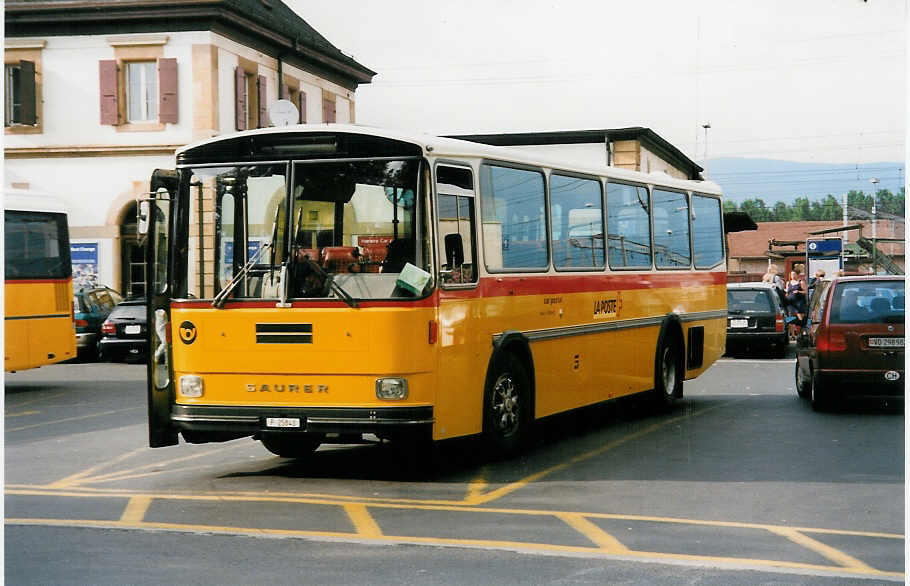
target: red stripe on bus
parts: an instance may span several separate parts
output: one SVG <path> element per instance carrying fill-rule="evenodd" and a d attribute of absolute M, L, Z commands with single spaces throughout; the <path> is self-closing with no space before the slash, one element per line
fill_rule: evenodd
<path fill-rule="evenodd" d="M 398 301 L 384 300 L 373 301 L 369 300 L 357 300 L 358 307 L 363 308 L 388 307 L 436 307 L 438 292 L 433 294 L 423 299 L 411 301 L 405 300 Z M 343 300 L 333 299 L 297 301 L 290 302 L 292 308 L 345 308 L 349 307 Z M 273 301 L 262 301 L 230 300 L 225 302 L 224 308 L 262 309 L 275 308 L 277 304 Z M 213 307 L 211 301 L 197 301 L 171 301 L 171 307 L 185 309 L 204 309 Z"/>
<path fill-rule="evenodd" d="M 654 289 L 693 287 L 726 284 L 726 272 L 702 272 L 672 273 L 658 273 L 567 275 L 537 275 L 488 277 L 481 279 L 482 296 L 486 297 L 509 296 L 517 293 L 523 295 L 564 294 L 619 290 Z"/>

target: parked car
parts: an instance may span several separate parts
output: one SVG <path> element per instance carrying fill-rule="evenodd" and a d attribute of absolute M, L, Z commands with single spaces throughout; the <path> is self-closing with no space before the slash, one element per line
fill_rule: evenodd
<path fill-rule="evenodd" d="M 82 357 L 89 358 L 96 356 L 101 327 L 115 306 L 122 301 L 122 296 L 116 291 L 107 287 L 97 287 L 75 290 L 73 302 L 78 354 Z"/>
<path fill-rule="evenodd" d="M 789 340 L 784 324 L 785 320 L 779 295 L 771 284 L 759 282 L 731 283 L 727 285 L 727 303 L 728 309 L 727 332 L 727 351 L 739 347 L 747 347 L 751 349 L 773 350 L 776 354 L 783 356 L 788 348 Z"/>
<path fill-rule="evenodd" d="M 823 408 L 838 398 L 857 396 L 890 400 L 904 398 L 904 324 L 905 282 L 902 276 L 862 276 L 858 277 L 842 277 L 819 283 L 810 303 L 806 326 L 797 341 L 796 388 L 801 397 L 810 399 L 814 409 Z"/>
<path fill-rule="evenodd" d="M 102 337 L 98 344 L 99 358 L 104 360 L 119 361 L 129 358 L 145 358 L 147 351 L 147 328 L 146 303 L 144 299 L 124 301 L 115 307 L 101 327 Z"/>

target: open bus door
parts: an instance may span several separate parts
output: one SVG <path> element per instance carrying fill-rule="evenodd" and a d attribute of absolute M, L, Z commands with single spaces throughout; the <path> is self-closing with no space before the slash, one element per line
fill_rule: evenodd
<path fill-rule="evenodd" d="M 145 230 L 146 266 L 148 285 L 146 289 L 148 336 L 147 383 L 149 438 L 149 447 L 163 447 L 178 444 L 177 430 L 171 425 L 170 414 L 175 392 L 171 372 L 172 358 L 169 339 L 170 323 L 169 299 L 171 295 L 169 274 L 170 240 L 173 235 L 171 222 L 177 187 L 177 173 L 173 170 L 156 169 L 152 175 L 150 186 L 150 197 L 140 203 L 139 231 Z"/>

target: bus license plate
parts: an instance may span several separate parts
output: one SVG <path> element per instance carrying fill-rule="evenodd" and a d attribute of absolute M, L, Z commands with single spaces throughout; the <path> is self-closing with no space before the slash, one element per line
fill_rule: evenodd
<path fill-rule="evenodd" d="M 904 337 L 878 337 L 869 339 L 869 347 L 884 348 L 897 347 L 904 348 Z"/>
<path fill-rule="evenodd" d="M 734 319 L 730 321 L 730 327 L 735 328 L 744 328 L 748 327 L 748 319 Z"/>
<path fill-rule="evenodd" d="M 124 333 L 127 334 L 137 334 L 141 332 L 141 326 L 139 325 L 127 325 L 124 329 Z"/>
<path fill-rule="evenodd" d="M 266 426 L 272 428 L 300 428 L 300 418 L 266 418 Z"/>

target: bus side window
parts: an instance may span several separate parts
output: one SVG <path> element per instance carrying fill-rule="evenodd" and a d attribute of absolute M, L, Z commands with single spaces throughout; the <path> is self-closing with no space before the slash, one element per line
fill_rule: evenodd
<path fill-rule="evenodd" d="M 473 283 L 477 282 L 477 270 L 474 258 L 475 226 L 473 176 L 470 169 L 441 165 L 437 167 L 438 217 L 438 232 L 440 256 L 440 281 L 443 285 Z"/>

